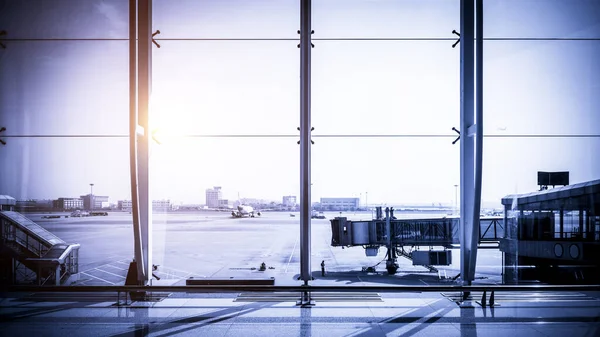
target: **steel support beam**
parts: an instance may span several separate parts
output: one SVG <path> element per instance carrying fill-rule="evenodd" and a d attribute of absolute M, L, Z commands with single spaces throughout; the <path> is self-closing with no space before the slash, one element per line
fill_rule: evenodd
<path fill-rule="evenodd" d="M 152 214 L 150 192 L 150 170 L 149 163 L 150 149 L 152 138 L 149 121 L 149 104 L 151 92 L 152 58 L 152 0 L 138 0 L 138 113 L 138 123 L 144 130 L 144 134 L 138 136 L 138 185 L 139 209 L 141 236 L 141 244 L 143 259 L 143 264 L 144 274 L 138 276 L 138 280 L 147 282 L 151 280 L 152 276 Z"/>
<path fill-rule="evenodd" d="M 311 0 L 300 0 L 300 7 L 300 106 L 300 192 L 301 196 L 300 205 L 300 278 L 306 286 L 312 278 L 311 267 L 311 150 L 311 43 Z"/>
<path fill-rule="evenodd" d="M 140 226 L 138 189 L 137 152 L 137 130 L 138 126 L 137 103 L 137 0 L 129 0 L 129 104 L 129 117 L 130 177 L 131 191 L 134 240 L 134 258 L 137 262 L 138 270 L 138 275 L 144 275 L 143 264 L 143 257 L 141 247 L 141 231 Z"/>
<path fill-rule="evenodd" d="M 473 129 L 475 123 L 474 104 L 474 24 L 475 15 L 474 10 L 474 0 L 460 0 L 460 32 L 461 36 L 460 51 L 460 105 L 460 128 L 465 135 L 460 142 L 460 182 L 461 186 L 460 195 L 461 212 L 460 217 L 461 224 L 460 228 L 461 256 L 461 276 L 464 284 L 470 284 L 474 278 L 475 260 L 471 258 L 476 252 L 479 226 L 475 224 L 475 158 L 475 134 L 469 135 L 468 131 Z"/>
<path fill-rule="evenodd" d="M 130 33 L 129 38 L 130 58 L 130 170 L 134 240 L 134 256 L 137 263 L 138 281 L 143 284 L 151 280 L 152 252 L 152 217 L 150 204 L 149 183 L 149 156 L 151 137 L 149 125 L 149 101 L 151 89 L 152 5 L 152 0 L 130 0 Z M 141 134 L 137 130 L 144 130 Z"/>
<path fill-rule="evenodd" d="M 480 234 L 480 220 L 481 202 L 482 180 L 482 164 L 483 142 L 483 0 L 476 0 L 475 31 L 476 32 L 475 69 L 475 89 L 476 94 L 475 103 L 475 127 L 475 157 L 474 190 L 473 221 L 472 242 L 476 242 L 470 248 L 470 267 L 467 280 L 470 282 L 474 280 L 475 274 L 477 255 L 477 246 Z"/>

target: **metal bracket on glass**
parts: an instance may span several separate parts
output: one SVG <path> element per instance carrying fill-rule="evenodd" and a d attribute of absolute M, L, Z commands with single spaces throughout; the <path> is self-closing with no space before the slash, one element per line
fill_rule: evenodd
<path fill-rule="evenodd" d="M 311 41 L 311 47 L 314 48 L 315 46 Z M 311 30 L 311 35 L 314 34 L 314 30 Z M 299 34 L 301 34 L 301 31 L 299 30 L 296 32 Z M 297 47 L 300 48 L 300 44 L 298 44 Z"/>
<path fill-rule="evenodd" d="M 314 144 L 314 141 L 312 140 L 311 139 L 311 144 L 315 145 Z M 311 131 L 314 131 L 314 127 L 311 127 Z M 300 127 L 297 127 L 297 130 L 300 131 Z M 297 144 L 300 144 L 300 139 L 298 142 L 297 140 Z"/>
<path fill-rule="evenodd" d="M 0 139 L 0 143 L 3 145 L 6 145 L 6 142 L 4 140 Z M 0 127 L 0 132 L 3 132 L 7 130 L 5 129 L 7 128 L 3 127 L 1 129 Z"/>
<path fill-rule="evenodd" d="M 459 136 L 452 142 L 453 146 L 460 138 L 460 131 L 458 130 L 454 127 L 452 127 L 452 130 L 456 132 Z"/>
<path fill-rule="evenodd" d="M 152 38 L 152 42 L 159 48 L 161 47 L 156 41 L 154 38 Z M 160 30 L 155 30 L 157 31 L 153 33 L 152 36 L 153 37 L 156 35 L 160 34 Z"/>
<path fill-rule="evenodd" d="M 1 30 L 3 31 L 0 31 L 0 36 L 7 35 L 7 32 L 5 30 Z M 2 47 L 4 49 L 7 47 L 2 43 L 0 41 L 0 47 Z"/>
<path fill-rule="evenodd" d="M 459 44 L 460 40 L 460 33 L 459 33 L 455 30 L 453 30 L 452 33 L 458 36 L 459 36 L 459 37 L 456 42 L 452 45 L 452 48 L 454 48 Z"/>

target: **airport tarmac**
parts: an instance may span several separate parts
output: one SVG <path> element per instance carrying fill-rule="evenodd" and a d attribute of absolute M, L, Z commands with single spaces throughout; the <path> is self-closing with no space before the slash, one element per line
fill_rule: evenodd
<path fill-rule="evenodd" d="M 233 218 L 226 212 L 178 212 L 153 214 L 153 264 L 159 266 L 155 273 L 161 280 L 152 284 L 184 284 L 187 278 L 274 277 L 277 285 L 298 284 L 297 278 L 300 271 L 300 235 L 299 214 L 291 217 L 289 212 L 264 212 L 261 217 L 249 218 Z M 79 278 L 72 284 L 83 285 L 123 285 L 129 264 L 133 257 L 133 232 L 131 216 L 128 212 L 109 212 L 108 216 L 68 218 L 48 219 L 42 218 L 45 214 L 24 214 L 68 243 L 79 243 Z M 438 272 L 430 272 L 422 266 L 413 266 L 411 261 L 403 258 L 397 259 L 400 266 L 397 275 L 388 275 L 385 269 L 385 248 L 380 248 L 378 255 L 374 257 L 366 257 L 363 247 L 330 247 L 331 235 L 330 219 L 339 213 L 327 214 L 328 219 L 312 219 L 311 240 L 311 265 L 315 279 L 314 284 L 325 281 L 329 284 L 435 284 L 446 283 L 460 272 L 459 249 L 453 250 L 452 266 L 437 266 Z M 502 255 L 497 249 L 478 250 L 476 283 L 501 283 L 501 271 Z M 350 213 L 341 215 L 354 219 L 370 219 L 371 214 Z M 400 213 L 396 216 L 417 217 L 438 217 L 441 215 L 405 214 Z M 377 273 L 365 273 L 362 268 L 376 265 Z M 321 277 L 320 261 L 325 261 L 326 275 Z M 258 271 L 262 262 L 268 267 L 265 271 Z"/>

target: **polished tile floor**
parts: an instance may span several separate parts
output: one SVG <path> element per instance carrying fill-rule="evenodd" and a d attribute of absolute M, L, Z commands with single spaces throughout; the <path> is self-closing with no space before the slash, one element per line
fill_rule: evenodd
<path fill-rule="evenodd" d="M 559 293 L 501 293 L 496 295 L 497 306 L 491 307 L 478 304 L 481 294 L 473 293 L 473 299 L 457 304 L 451 294 L 427 293 L 383 294 L 361 298 L 361 293 L 318 301 L 314 307 L 305 308 L 296 306 L 293 296 L 277 299 L 263 295 L 252 296 L 235 294 L 220 294 L 208 295 L 175 293 L 169 294 L 156 294 L 161 300 L 149 302 L 132 302 L 118 306 L 116 294 L 3 294 L 0 303 L 0 336 L 7 336 L 511 336 L 591 336 L 600 336 L 600 293 L 563 292 Z"/>

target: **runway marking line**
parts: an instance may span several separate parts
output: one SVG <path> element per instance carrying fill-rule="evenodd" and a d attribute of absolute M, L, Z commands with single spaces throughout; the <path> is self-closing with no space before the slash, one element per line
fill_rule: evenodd
<path fill-rule="evenodd" d="M 286 266 L 284 273 L 287 273 L 289 265 L 293 256 L 299 239 L 296 239 L 294 246 L 287 263 Z"/>
<path fill-rule="evenodd" d="M 95 269 L 95 270 L 106 273 L 112 275 L 122 278 L 126 279 L 125 278 L 127 277 L 124 276 L 112 273 L 98 268 Z"/>
<path fill-rule="evenodd" d="M 99 277 L 97 277 L 93 275 L 89 274 L 85 272 L 81 272 L 81 274 L 83 274 L 98 280 L 108 283 L 112 285 L 115 285 L 115 283 L 105 280 Z"/>
<path fill-rule="evenodd" d="M 114 266 L 110 264 L 106 265 L 106 267 L 110 267 L 114 269 L 116 269 L 122 271 L 128 271 L 128 269 L 120 268 Z"/>

